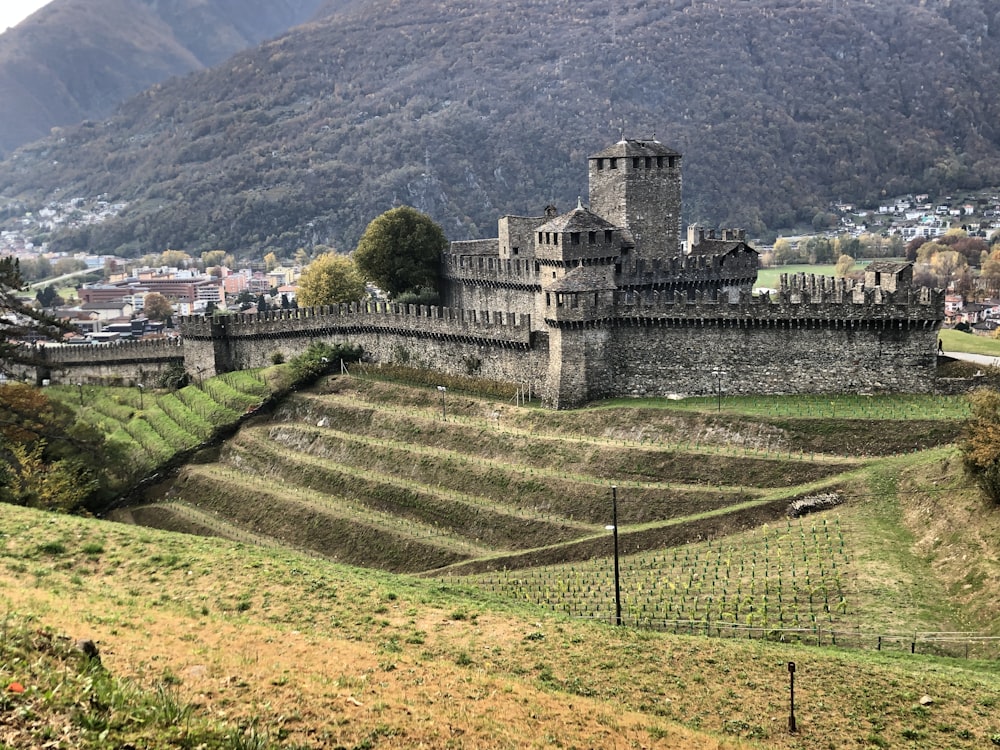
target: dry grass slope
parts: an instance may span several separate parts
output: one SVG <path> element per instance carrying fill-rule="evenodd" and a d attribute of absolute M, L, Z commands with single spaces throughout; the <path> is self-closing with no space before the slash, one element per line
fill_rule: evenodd
<path fill-rule="evenodd" d="M 154 698 L 164 689 L 186 720 L 168 727 L 161 723 L 130 724 L 102 736 L 79 682 L 60 665 L 49 667 L 36 657 L 0 661 L 0 684 L 23 684 L 25 693 L 5 692 L 1 700 L 10 747 L 33 747 L 66 735 L 73 747 L 142 746 L 268 747 L 491 748 L 595 747 L 696 748 L 983 747 L 1000 727 L 996 713 L 1000 692 L 996 664 L 897 656 L 672 635 L 570 620 L 524 605 L 511 604 L 465 587 L 339 566 L 282 549 L 267 549 L 80 518 L 50 516 L 14 507 L 0 507 L 0 601 L 6 633 L 25 627 L 96 640 L 108 673 Z M 787 661 L 797 662 L 797 736 L 787 735 Z"/>

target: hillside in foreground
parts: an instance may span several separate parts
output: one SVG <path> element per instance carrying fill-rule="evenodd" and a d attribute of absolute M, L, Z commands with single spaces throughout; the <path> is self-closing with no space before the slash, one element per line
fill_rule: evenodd
<path fill-rule="evenodd" d="M 1000 700 L 996 663 L 672 635 L 568 619 L 525 605 L 502 601 L 463 586 L 355 569 L 291 552 L 0 506 L 0 598 L 6 635 L 0 649 L 13 649 L 18 633 L 48 628 L 72 638 L 94 638 L 109 673 L 140 686 L 187 720 L 168 730 L 154 722 L 134 727 L 125 708 L 95 706 L 68 676 L 75 662 L 45 672 L 43 655 L 0 660 L 0 682 L 23 685 L 25 693 L 5 692 L 0 740 L 10 747 L 34 747 L 47 738 L 58 747 L 90 748 L 124 740 L 138 747 L 186 746 L 185 736 L 219 737 L 207 747 L 554 747 L 654 747 L 675 748 L 984 747 L 1000 728 L 995 708 Z M 787 735 L 787 660 L 797 662 L 797 736 Z"/>
<path fill-rule="evenodd" d="M 67 128 L 12 153 L 0 166 L 0 197 L 13 213 L 40 208 L 48 201 L 104 196 L 129 205 L 116 219 L 54 237 L 54 249 L 137 255 L 173 248 L 196 252 L 220 248 L 247 256 L 325 246 L 349 252 L 370 220 L 397 204 L 410 204 L 437 220 L 451 240 L 493 236 L 499 214 L 538 216 L 549 202 L 565 210 L 586 192 L 586 158 L 622 137 L 657 138 L 685 157 L 685 221 L 748 228 L 752 235 L 823 219 L 834 199 L 870 206 L 907 192 L 940 194 L 1000 183 L 1000 119 L 995 98 L 981 93 L 1000 89 L 1000 20 L 990 0 L 856 0 L 619 2 L 547 0 L 485 4 L 373 1 L 326 4 L 326 17 L 198 73 L 157 85 L 125 103 L 114 115 Z"/>
<path fill-rule="evenodd" d="M 338 375 L 288 399 L 271 417 L 253 418 L 213 461 L 187 467 L 165 501 L 134 509 L 215 539 L 0 506 L 0 601 L 5 621 L 0 683 L 22 687 L 0 699 L 8 717 L 0 741 L 21 748 L 59 737 L 64 746 L 347 747 L 656 747 L 675 748 L 984 747 L 1000 732 L 997 642 L 986 638 L 1000 620 L 1000 512 L 985 505 L 963 476 L 952 441 L 964 412 L 961 400 L 930 398 L 732 399 L 615 405 L 558 414 L 448 391 L 447 422 L 437 390 Z M 847 502 L 804 518 L 727 528 L 716 520 L 736 508 L 834 488 Z M 608 488 L 608 477 L 619 476 L 625 628 L 612 627 L 608 536 L 599 494 L 589 501 L 588 487 Z M 138 687 L 108 690 L 105 678 L 62 653 L 77 638 L 95 639 L 109 674 Z M 703 604 L 724 599 L 743 629 L 740 638 L 703 637 L 726 618 Z M 563 563 L 529 558 L 575 547 L 600 537 L 599 554 Z M 310 541 L 336 542 L 353 536 L 337 531 L 336 518 L 345 519 L 365 545 L 296 552 Z M 663 541 L 660 532 L 715 518 L 712 535 Z M 670 627 L 662 615 L 639 616 L 642 603 L 683 608 L 688 627 Z M 787 734 L 788 661 L 796 662 L 797 735 Z M 820 621 L 799 629 L 796 643 L 778 643 L 795 613 Z M 343 565 L 351 548 L 358 564 L 427 571 L 420 577 Z M 434 557 L 461 552 L 468 562 L 441 569 Z M 839 576 L 845 604 L 826 597 Z M 426 545 L 421 563 L 401 541 Z M 637 551 L 633 543 L 650 537 L 662 546 Z M 420 514 L 438 514 L 438 528 L 430 532 Z M 490 562 L 500 558 L 521 562 L 503 572 Z"/>

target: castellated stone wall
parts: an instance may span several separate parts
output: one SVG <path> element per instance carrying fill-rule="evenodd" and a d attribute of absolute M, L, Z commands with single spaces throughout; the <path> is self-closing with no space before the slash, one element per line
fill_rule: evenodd
<path fill-rule="evenodd" d="M 775 300 L 742 295 L 738 302 L 687 301 L 683 296 L 668 299 L 617 292 L 614 318 L 608 321 L 611 341 L 608 345 L 609 381 L 604 390 L 587 396 L 620 397 L 713 394 L 720 385 L 725 393 L 755 394 L 885 392 L 927 393 L 935 389 L 937 338 L 943 318 L 943 293 L 925 289 L 889 294 L 878 288 L 852 287 L 839 280 L 799 277 Z M 585 339 L 590 334 L 584 327 L 578 334 Z"/>
<path fill-rule="evenodd" d="M 452 244 L 452 251 L 443 258 L 443 270 L 446 283 L 442 285 L 442 303 L 449 308 L 476 310 L 502 310 L 529 317 L 535 323 L 535 330 L 545 330 L 542 321 L 539 274 L 534 260 L 517 258 L 505 259 L 468 253 L 464 252 L 471 243 L 457 242 Z"/>
<path fill-rule="evenodd" d="M 361 346 L 367 360 L 376 363 L 396 363 L 456 375 L 466 375 L 531 386 L 534 392 L 543 392 L 548 364 L 547 335 L 532 332 L 530 318 L 509 313 L 381 303 L 369 303 L 282 311 L 262 314 L 222 316 L 212 319 L 182 319 L 181 328 L 185 341 L 185 363 L 189 372 L 209 376 L 224 371 L 268 366 L 277 352 L 287 359 L 303 353 L 312 341 Z"/>
<path fill-rule="evenodd" d="M 610 353 L 614 364 L 606 397 L 645 397 L 679 395 L 712 395 L 720 385 L 724 394 L 742 394 L 932 392 L 934 388 L 937 330 L 914 324 L 885 324 L 865 322 L 846 327 L 831 321 L 788 321 L 774 326 L 715 319 L 701 321 L 673 320 L 620 322 L 612 331 Z M 649 357 L 651 350 L 663 356 Z M 721 370 L 720 381 L 714 374 Z"/>
<path fill-rule="evenodd" d="M 43 350 L 48 363 L 37 372 L 55 382 L 145 382 L 182 358 L 187 372 L 198 379 L 231 370 L 267 366 L 278 351 L 287 359 L 303 352 L 313 340 L 361 346 L 370 362 L 404 364 L 452 375 L 469 375 L 529 386 L 551 406 L 567 409 L 599 398 L 714 394 L 719 384 L 726 394 L 930 392 L 935 389 L 937 338 L 943 318 L 943 292 L 909 287 L 894 292 L 822 277 L 800 276 L 784 279 L 775 299 L 742 294 L 714 299 L 699 291 L 691 301 L 686 290 L 606 290 L 597 305 L 566 303 L 545 315 L 539 332 L 528 315 L 482 310 L 373 303 L 182 320 L 183 345 L 167 340 L 81 347 L 54 347 Z"/>
<path fill-rule="evenodd" d="M 139 383 L 155 383 L 159 376 L 172 366 L 184 363 L 185 349 L 180 339 L 155 339 L 151 340 L 125 341 L 90 345 L 60 345 L 43 347 L 38 352 L 43 364 L 35 368 L 34 377 L 37 383 L 47 380 L 53 383 L 67 384 L 112 383 L 131 385 Z"/>

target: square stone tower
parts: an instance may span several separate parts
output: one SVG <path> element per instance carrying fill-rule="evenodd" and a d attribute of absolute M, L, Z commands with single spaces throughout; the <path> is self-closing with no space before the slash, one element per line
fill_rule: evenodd
<path fill-rule="evenodd" d="M 680 254 L 681 242 L 681 155 L 655 140 L 640 140 L 624 139 L 589 158 L 590 209 L 616 226 L 628 230 L 635 244 L 635 259 L 648 269 Z"/>

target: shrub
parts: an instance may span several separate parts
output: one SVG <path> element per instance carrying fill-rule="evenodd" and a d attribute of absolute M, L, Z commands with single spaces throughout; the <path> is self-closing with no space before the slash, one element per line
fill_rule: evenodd
<path fill-rule="evenodd" d="M 332 345 L 321 342 L 312 342 L 305 352 L 291 361 L 292 373 L 296 384 L 308 385 L 330 369 L 332 364 L 339 361 L 354 362 L 360 360 L 362 353 L 362 348 L 343 345 Z"/>

